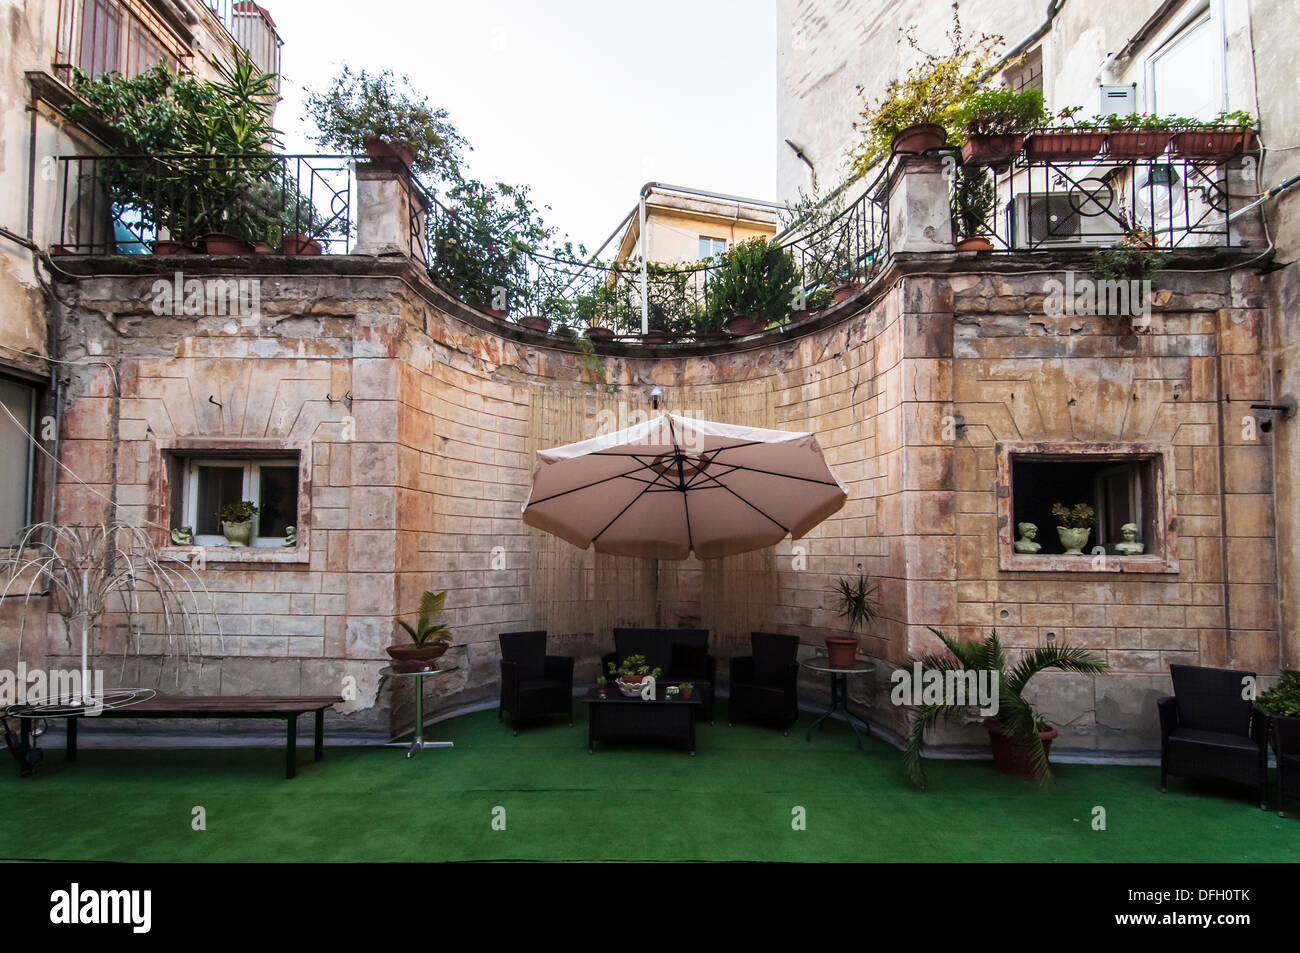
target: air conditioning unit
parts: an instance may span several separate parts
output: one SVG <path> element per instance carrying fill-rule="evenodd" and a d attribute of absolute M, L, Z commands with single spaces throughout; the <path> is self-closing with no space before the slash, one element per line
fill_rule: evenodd
<path fill-rule="evenodd" d="M 1046 245 L 1112 245 L 1123 235 L 1123 227 L 1118 217 L 1117 197 L 1113 189 L 1108 187 L 1088 193 L 1081 192 L 1023 193 L 1014 195 L 1006 209 L 1009 222 L 1010 248 L 1028 248 Z"/>

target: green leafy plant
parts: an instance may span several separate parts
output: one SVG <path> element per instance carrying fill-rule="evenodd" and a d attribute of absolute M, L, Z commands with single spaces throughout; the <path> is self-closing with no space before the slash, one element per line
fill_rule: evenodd
<path fill-rule="evenodd" d="M 998 88 L 981 90 L 973 94 L 955 110 L 955 126 L 971 136 L 1020 136 L 1045 125 L 1048 121 L 1043 92 L 1034 88 L 1019 90 Z"/>
<path fill-rule="evenodd" d="M 1300 717 L 1300 670 L 1283 670 L 1278 684 L 1257 696 L 1256 703 L 1259 708 L 1273 715 L 1289 717 Z"/>
<path fill-rule="evenodd" d="M 968 165 L 962 167 L 957 175 L 951 199 L 953 217 L 963 238 L 973 237 L 988 229 L 991 215 L 996 203 L 996 194 L 992 178 L 985 167 Z"/>
<path fill-rule="evenodd" d="M 659 678 L 661 674 L 661 669 L 657 667 L 651 668 L 648 664 L 643 654 L 634 654 L 624 659 L 620 664 L 616 665 L 611 661 L 608 666 L 610 675 L 615 677 L 622 676 Z"/>
<path fill-rule="evenodd" d="M 962 642 L 930 626 L 931 631 L 942 641 L 948 651 L 907 659 L 909 669 L 919 664 L 922 671 L 945 673 L 950 671 L 997 672 L 998 710 L 994 719 L 1012 741 L 1029 747 L 1033 772 L 1043 781 L 1050 777 L 1047 755 L 1038 734 L 1049 726 L 1034 707 L 1024 697 L 1023 692 L 1034 675 L 1045 670 L 1056 670 L 1081 674 L 1103 674 L 1107 669 L 1107 663 L 1087 649 L 1066 644 L 1049 644 L 1025 651 L 1018 663 L 1009 669 L 1005 652 L 995 630 L 981 641 Z M 922 756 L 926 732 L 940 721 L 949 722 L 971 716 L 973 706 L 950 703 L 934 703 L 911 706 L 911 716 L 904 753 L 905 768 L 910 781 L 919 788 L 927 786 Z"/>
<path fill-rule="evenodd" d="M 1078 114 L 1082 112 L 1083 106 L 1064 107 L 1053 116 L 1048 128 L 1059 131 L 1080 130 L 1096 130 L 1104 128 L 1101 119 L 1096 117 L 1080 118 Z"/>
<path fill-rule="evenodd" d="M 916 38 L 914 26 L 901 31 L 901 40 L 920 56 L 920 60 L 909 67 L 902 77 L 890 80 L 881 99 L 867 103 L 854 127 L 863 137 L 852 157 L 854 175 L 864 175 L 874 164 L 889 156 L 894 137 L 909 127 L 933 123 L 950 130 L 958 128 L 960 110 L 981 87 L 984 76 L 997 64 L 1003 36 L 979 33 L 967 36 L 960 21 L 958 4 L 954 3 L 952 25 L 947 34 L 950 49 L 940 54 L 923 51 Z"/>
<path fill-rule="evenodd" d="M 1187 128 L 1252 129 L 1256 126 L 1257 120 L 1248 112 L 1237 110 L 1221 112 L 1217 117 L 1208 121 L 1192 119 L 1187 119 L 1180 121 Z"/>
<path fill-rule="evenodd" d="M 1148 229 L 1138 226 L 1129 226 L 1121 241 L 1095 253 L 1094 259 L 1099 277 L 1109 280 L 1127 280 L 1150 281 L 1153 288 L 1157 285 L 1159 275 L 1169 260 L 1171 254 L 1160 249 L 1156 236 Z"/>
<path fill-rule="evenodd" d="M 868 574 L 860 574 L 856 579 L 843 577 L 837 580 L 835 587 L 837 598 L 837 611 L 840 616 L 849 620 L 851 632 L 856 632 L 860 626 L 864 628 L 874 622 L 878 616 L 879 606 L 877 598 L 878 584 L 874 583 Z"/>
<path fill-rule="evenodd" d="M 693 683 L 685 682 L 680 684 L 679 688 L 683 694 L 688 694 L 693 691 L 694 687 Z"/>
<path fill-rule="evenodd" d="M 427 591 L 422 594 L 416 625 L 414 627 L 402 620 L 397 620 L 399 625 L 406 631 L 415 645 L 421 647 L 430 642 L 451 642 L 452 635 L 448 626 L 435 621 L 442 611 L 445 603 L 447 591 L 436 593 Z"/>
<path fill-rule="evenodd" d="M 307 89 L 306 112 L 317 128 L 313 140 L 323 147 L 356 155 L 361 153 L 367 140 L 372 139 L 408 149 L 414 154 L 413 171 L 440 181 L 460 182 L 462 155 L 470 147 L 451 121 L 446 110 L 432 105 L 427 96 L 414 89 L 406 76 L 398 77 L 390 70 L 373 73 L 345 66 L 326 90 Z"/>
<path fill-rule="evenodd" d="M 234 523 L 240 523 L 248 521 L 259 512 L 259 508 L 250 501 L 240 501 L 233 503 L 227 504 L 219 509 L 215 515 L 223 522 Z"/>
<path fill-rule="evenodd" d="M 1140 113 L 1135 112 L 1126 115 L 1112 114 L 1100 118 L 1100 124 L 1111 131 L 1168 131 L 1179 127 L 1188 120 L 1172 117 L 1162 117 L 1154 114 Z"/>
<path fill-rule="evenodd" d="M 762 236 L 737 244 L 726 253 L 708 279 L 708 305 L 714 320 L 724 323 L 732 317 L 743 315 L 766 324 L 782 318 L 790 311 L 790 303 L 800 285 L 800 276 L 793 257 L 789 251 Z"/>
<path fill-rule="evenodd" d="M 1057 525 L 1066 528 L 1080 529 L 1093 526 L 1095 522 L 1095 512 L 1091 506 L 1081 502 L 1070 508 L 1059 502 L 1052 505 L 1051 512 L 1057 521 Z"/>

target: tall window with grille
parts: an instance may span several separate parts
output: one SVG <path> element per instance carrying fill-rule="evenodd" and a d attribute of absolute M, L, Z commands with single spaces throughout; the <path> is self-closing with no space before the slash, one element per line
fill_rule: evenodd
<path fill-rule="evenodd" d="M 187 44 L 158 12 L 151 0 L 60 0 L 58 41 L 54 65 L 56 75 L 65 82 L 70 80 L 73 69 L 80 69 L 94 80 L 113 71 L 130 78 L 161 63 L 174 71 L 190 61 L 191 55 Z"/>

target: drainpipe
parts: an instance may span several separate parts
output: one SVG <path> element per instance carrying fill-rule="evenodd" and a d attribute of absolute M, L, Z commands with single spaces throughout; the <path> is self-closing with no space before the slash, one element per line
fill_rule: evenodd
<path fill-rule="evenodd" d="M 1066 0 L 1049 0 L 1045 20 L 1031 33 L 1018 43 L 992 67 L 979 77 L 981 81 L 985 80 L 999 69 L 1006 63 L 1018 56 L 1040 39 L 1049 31 L 1055 18 L 1063 7 Z"/>
<path fill-rule="evenodd" d="M 648 334 L 648 298 L 646 244 L 646 196 L 648 189 L 642 189 L 639 200 L 639 234 L 638 238 L 641 276 L 641 324 L 642 334 Z"/>

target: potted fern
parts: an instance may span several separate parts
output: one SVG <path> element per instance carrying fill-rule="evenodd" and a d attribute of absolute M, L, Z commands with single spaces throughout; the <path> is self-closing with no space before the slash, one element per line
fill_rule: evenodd
<path fill-rule="evenodd" d="M 1051 743 L 1058 733 L 1022 695 L 1033 676 L 1044 670 L 1097 675 L 1106 672 L 1107 663 L 1087 649 L 1066 644 L 1049 644 L 1030 650 L 1011 668 L 996 630 L 980 641 L 962 642 L 930 626 L 948 651 L 908 659 L 910 669 L 942 674 L 946 683 L 948 672 L 997 673 L 997 713 L 984 719 L 995 767 L 1004 773 L 1047 780 L 1051 775 L 1048 759 Z M 945 698 L 943 702 L 910 706 L 911 715 L 904 755 L 908 778 L 919 788 L 927 786 L 922 756 L 926 732 L 939 722 L 969 717 L 974 706 L 966 699 L 959 705 L 956 698 Z"/>
<path fill-rule="evenodd" d="M 841 577 L 836 583 L 837 604 L 838 614 L 850 621 L 850 634 L 827 636 L 825 640 L 830 665 L 837 668 L 847 668 L 853 665 L 859 646 L 856 633 L 859 626 L 868 626 L 877 618 L 879 605 L 876 598 L 877 586 L 867 574 L 859 574 L 856 580 Z"/>
<path fill-rule="evenodd" d="M 447 595 L 446 591 L 435 593 L 427 590 L 421 597 L 419 613 L 415 627 L 402 620 L 396 621 L 411 639 L 411 644 L 395 644 L 387 647 L 386 652 L 393 660 L 395 669 L 404 672 L 415 672 L 427 670 L 450 646 L 452 635 L 449 627 L 435 621 L 442 611 Z"/>

